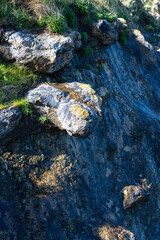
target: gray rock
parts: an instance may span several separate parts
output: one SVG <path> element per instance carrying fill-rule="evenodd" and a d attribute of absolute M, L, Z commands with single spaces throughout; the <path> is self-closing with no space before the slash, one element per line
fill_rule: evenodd
<path fill-rule="evenodd" d="M 21 113 L 19 109 L 15 107 L 10 107 L 8 108 L 7 108 L 0 110 L 0 139 L 4 138 L 5 137 L 13 131 L 14 129 L 18 124 L 21 118 Z"/>
<path fill-rule="evenodd" d="M 30 103 L 31 103 L 38 109 L 40 113 L 46 115 L 49 120 L 56 126 L 63 130 L 65 130 L 71 135 L 78 136 L 84 138 L 91 134 L 95 125 L 96 125 L 101 114 L 100 108 L 102 103 L 102 98 L 98 96 L 94 90 L 92 89 L 90 85 L 86 84 L 82 84 L 77 82 L 72 83 L 52 84 L 43 84 L 36 88 L 32 90 L 28 93 L 27 97 Z"/>
<path fill-rule="evenodd" d="M 150 194 L 151 183 L 150 185 L 148 185 L 146 184 L 146 180 L 144 178 L 144 184 L 143 182 L 142 186 L 133 186 L 135 185 L 126 186 L 123 190 L 124 196 L 123 205 L 124 209 L 130 208 L 134 204 L 138 201 L 143 199 Z"/>
<path fill-rule="evenodd" d="M 108 45 L 118 40 L 118 37 L 119 33 L 123 33 L 127 28 L 127 23 L 125 19 L 121 18 L 117 18 L 116 21 L 110 23 L 106 20 L 105 19 L 101 19 L 96 21 L 92 24 L 92 28 L 91 35 L 96 38 L 104 45 Z"/>
<path fill-rule="evenodd" d="M 117 18 L 117 22 L 119 31 L 121 33 L 125 30 L 126 30 L 128 26 L 126 20 L 122 18 Z"/>
<path fill-rule="evenodd" d="M 96 37 L 102 44 L 107 45 L 112 43 L 118 39 L 118 32 L 116 27 L 112 24 L 107 21 L 108 20 L 100 19 L 102 20 L 98 20 L 92 24 L 92 30 L 91 32 L 92 36 Z"/>
<path fill-rule="evenodd" d="M 112 226 L 109 224 L 104 225 L 102 228 L 99 229 L 99 235 L 102 240 L 123 240 L 121 239 L 126 240 L 135 240 L 134 234 L 128 230 L 127 230 L 123 227 L 119 226 L 115 227 L 117 226 Z"/>
<path fill-rule="evenodd" d="M 6 32 L 4 37 L 5 41 L 5 44 L 0 45 L 0 53 L 4 59 L 11 60 L 16 60 L 16 63 L 28 69 L 39 72 L 47 73 L 51 73 L 59 70 L 65 66 L 70 62 L 73 57 L 73 51 L 81 46 L 81 35 L 77 32 L 70 32 L 65 35 L 58 35 L 50 33 L 51 34 L 45 33 L 39 34 L 33 33 L 26 31 L 20 31 L 16 32 L 12 31 L 13 32 Z"/>

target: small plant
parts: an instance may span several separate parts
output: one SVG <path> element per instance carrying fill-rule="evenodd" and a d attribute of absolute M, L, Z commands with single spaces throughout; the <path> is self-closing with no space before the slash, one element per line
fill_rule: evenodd
<path fill-rule="evenodd" d="M 93 49 L 89 46 L 87 46 L 83 48 L 82 51 L 82 57 L 87 57 L 91 55 L 92 55 L 93 51 Z"/>
<path fill-rule="evenodd" d="M 148 32 L 155 32 L 155 30 L 153 26 L 151 25 L 146 25 L 144 29 Z"/>
<path fill-rule="evenodd" d="M 66 19 L 68 26 L 74 29 L 77 25 L 76 15 L 75 14 L 71 8 L 67 5 L 65 5 L 63 12 L 64 15 Z"/>
<path fill-rule="evenodd" d="M 42 115 L 39 117 L 39 121 L 42 123 L 46 122 L 47 121 L 47 117 Z"/>
<path fill-rule="evenodd" d="M 92 68 L 90 64 L 89 63 L 86 67 L 86 69 L 91 70 Z"/>
<path fill-rule="evenodd" d="M 31 27 L 33 26 L 35 22 L 32 16 L 28 13 L 26 9 L 21 7 L 15 8 L 15 6 L 12 10 L 11 20 L 12 18 L 12 20 L 15 24 L 17 29 L 19 29 L 26 28 L 26 29 Z"/>
<path fill-rule="evenodd" d="M 102 64 L 98 66 L 98 71 L 102 72 L 103 70 L 104 72 L 104 66 Z"/>
<path fill-rule="evenodd" d="M 81 35 L 82 42 L 87 42 L 88 38 L 88 34 L 86 32 L 82 32 Z"/>
<path fill-rule="evenodd" d="M 92 25 L 93 20 L 90 18 L 85 18 L 84 20 L 84 24 L 90 25 L 91 23 Z"/>
<path fill-rule="evenodd" d="M 122 33 L 121 33 L 119 37 L 119 41 L 121 44 L 125 44 L 126 42 L 127 41 L 125 32 L 124 32 Z"/>
<path fill-rule="evenodd" d="M 66 29 L 66 24 L 64 16 L 60 14 L 56 14 L 56 13 L 48 17 L 46 22 L 47 28 L 51 31 L 52 31 L 56 33 L 64 32 Z"/>
<path fill-rule="evenodd" d="M 77 13 L 78 14 L 84 16 L 88 14 L 89 14 L 89 12 L 91 8 L 92 5 L 90 1 L 86 0 L 75 0 L 74 3 L 73 8 L 74 6 L 74 8 Z"/>
<path fill-rule="evenodd" d="M 60 14 L 55 13 L 50 16 L 41 16 L 37 23 L 38 23 L 39 26 L 43 26 L 46 25 L 48 29 L 49 30 L 56 33 L 60 33 L 65 31 L 66 29 L 66 24 L 65 17 L 61 14 Z"/>

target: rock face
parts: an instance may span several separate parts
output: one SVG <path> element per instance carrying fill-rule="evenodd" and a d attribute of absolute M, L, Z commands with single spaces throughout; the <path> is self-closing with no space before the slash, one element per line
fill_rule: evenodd
<path fill-rule="evenodd" d="M 21 113 L 19 109 L 14 107 L 9 107 L 11 108 L 7 108 L 0 110 L 0 139 L 2 139 L 12 132 L 13 130 L 18 124 L 21 118 Z"/>
<path fill-rule="evenodd" d="M 94 87 L 102 97 L 104 93 L 103 88 L 107 88 L 110 93 L 110 97 L 101 108 L 101 120 L 99 124 L 95 125 L 91 135 L 84 139 L 71 136 L 64 131 L 42 124 L 34 117 L 22 121 L 18 128 L 12 134 L 12 139 L 0 139 L 0 146 L 0 188 L 1 192 L 0 201 L 0 235 L 3 231 L 3 239 L 12 240 L 92 240 L 115 239 L 123 240 L 127 239 L 146 240 L 159 240 L 160 232 L 159 224 L 160 214 L 160 157 L 159 153 L 160 139 L 160 97 L 159 93 L 160 59 L 154 49 L 144 38 L 133 31 L 125 46 L 116 42 L 107 47 L 98 46 L 89 60 L 75 56 L 72 62 L 72 67 L 68 67 L 56 74 L 56 81 L 71 83 L 72 88 L 77 90 L 76 94 L 78 98 L 78 90 L 82 93 L 82 88 L 77 87 L 77 83 L 83 83 Z M 68 101 L 68 93 L 61 88 L 54 86 L 54 94 L 48 95 L 48 91 L 39 99 L 40 95 L 36 95 L 36 88 L 33 93 L 33 104 L 40 109 L 44 104 L 59 104 L 59 107 L 54 105 L 55 109 L 62 107 L 61 102 Z M 125 205 L 123 189 L 130 192 L 133 199 L 126 198 Z M 99 72 L 96 67 L 103 63 L 104 71 Z M 88 105 L 75 100 L 86 109 Z M 86 70 L 86 64 L 91 64 L 91 70 Z M 151 189 L 145 190 L 145 186 L 151 185 Z M 143 184 L 145 178 L 148 185 Z M 39 105 L 34 102 L 41 100 Z M 128 207 L 124 210 L 124 205 Z"/>
<path fill-rule="evenodd" d="M 45 73 L 52 73 L 59 70 L 65 66 L 70 62 L 73 57 L 73 51 L 81 46 L 81 35 L 77 32 L 72 32 L 67 35 L 60 35 L 44 33 L 40 34 L 32 33 L 25 31 L 21 31 L 17 32 L 11 31 L 13 32 L 5 32 L 4 34 L 3 41 L 5 44 L 2 43 L 0 46 L 0 54 L 4 59 L 9 60 L 14 60 L 18 64 L 30 70 Z"/>
<path fill-rule="evenodd" d="M 40 113 L 46 115 L 49 120 L 56 126 L 60 128 L 61 130 L 65 130 L 71 135 L 82 137 L 86 137 L 92 133 L 93 129 L 97 123 L 98 119 L 101 114 L 100 108 L 102 103 L 102 100 L 91 87 L 91 86 L 87 84 L 83 84 L 76 82 L 71 83 L 55 84 L 43 84 L 28 93 L 27 97 L 30 103 L 31 103 L 38 109 Z M 103 95 L 105 99 L 105 95 L 109 93 L 107 92 Z"/>
<path fill-rule="evenodd" d="M 118 18 L 115 22 L 111 23 L 110 23 L 106 20 L 103 19 L 99 20 L 98 20 L 92 24 L 92 29 L 91 33 L 93 37 L 97 38 L 103 45 L 108 45 L 118 40 L 118 34 L 123 32 L 127 27 L 127 24 L 125 20 L 121 18 Z"/>

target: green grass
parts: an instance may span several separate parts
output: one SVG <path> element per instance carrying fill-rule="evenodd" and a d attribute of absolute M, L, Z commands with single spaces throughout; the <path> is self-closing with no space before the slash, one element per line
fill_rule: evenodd
<path fill-rule="evenodd" d="M 19 107 L 17 108 L 21 109 L 22 113 L 27 116 L 31 115 L 29 116 L 32 116 L 33 115 L 30 103 L 29 104 L 28 100 L 23 98 L 24 99 L 19 99 L 11 101 L 11 102 L 0 104 L 0 109 L 1 109 L 12 106 L 15 107 Z"/>
<path fill-rule="evenodd" d="M 18 30 L 23 28 L 28 29 L 26 28 L 30 28 L 35 24 L 35 20 L 34 19 L 24 7 L 18 6 L 12 2 L 11 1 L 1 0 L 0 5 L 0 23 L 6 25 L 6 26 L 10 25 L 14 25 L 14 27 Z"/>
<path fill-rule="evenodd" d="M 30 115 L 32 116 L 33 115 L 32 111 L 31 106 L 27 99 L 21 99 L 19 100 L 14 100 L 11 104 L 16 107 L 20 108 L 23 114 L 27 116 Z"/>
<path fill-rule="evenodd" d="M 93 0 L 95 1 L 87 0 L 54 0 L 56 1 L 48 0 L 41 0 L 39 4 L 42 8 L 36 16 L 33 14 L 36 7 L 36 4 L 31 5 L 30 4 L 28 8 L 23 6 L 23 1 L 14 1 L 0 0 L 0 23 L 3 25 L 11 25 L 18 29 L 26 28 L 27 29 L 37 25 L 46 27 L 50 31 L 57 33 L 65 32 L 67 24 L 71 29 L 76 29 L 79 21 L 81 18 L 85 22 L 89 24 L 94 20 L 103 18 L 109 21 L 115 21 L 115 16 L 108 8 L 108 3 L 103 0 Z"/>
<path fill-rule="evenodd" d="M 2 104 L 6 102 L 10 102 L 14 100 L 15 99 L 20 98 L 25 91 L 35 82 L 36 82 L 38 77 L 31 71 L 26 71 L 20 67 L 18 67 L 12 64 L 7 64 L 0 62 L 0 103 Z"/>
<path fill-rule="evenodd" d="M 46 26 L 48 30 L 56 33 L 60 33 L 65 31 L 66 29 L 66 24 L 65 17 L 61 14 L 55 13 L 49 16 L 43 16 L 39 19 L 37 23 L 38 23 L 39 26 Z"/>
<path fill-rule="evenodd" d="M 69 7 L 70 6 L 66 4 L 63 11 L 64 16 L 66 19 L 66 21 L 67 25 L 73 29 L 75 29 L 77 25 L 77 20 L 75 12 Z"/>

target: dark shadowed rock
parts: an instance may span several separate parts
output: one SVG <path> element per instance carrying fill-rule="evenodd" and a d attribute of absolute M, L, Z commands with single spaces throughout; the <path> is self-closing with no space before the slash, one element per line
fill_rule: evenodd
<path fill-rule="evenodd" d="M 91 31 L 92 36 L 93 36 L 99 40 L 102 44 L 107 45 L 112 43 L 118 39 L 118 34 L 117 29 L 108 22 L 106 21 L 108 20 L 99 20 L 95 22 L 92 25 L 92 33 Z"/>
<path fill-rule="evenodd" d="M 13 131 L 13 130 L 18 124 L 21 118 L 21 113 L 19 109 L 14 107 L 10 107 L 10 108 L 1 109 L 0 112 L 0 139 L 4 138 L 5 137 Z"/>
<path fill-rule="evenodd" d="M 118 34 L 123 32 L 127 27 L 127 25 L 126 21 L 122 18 L 118 18 L 115 22 L 110 23 L 106 20 L 104 19 L 98 20 L 92 24 L 92 29 L 91 33 L 93 37 L 97 38 L 103 45 L 108 45 L 118 40 Z"/>

